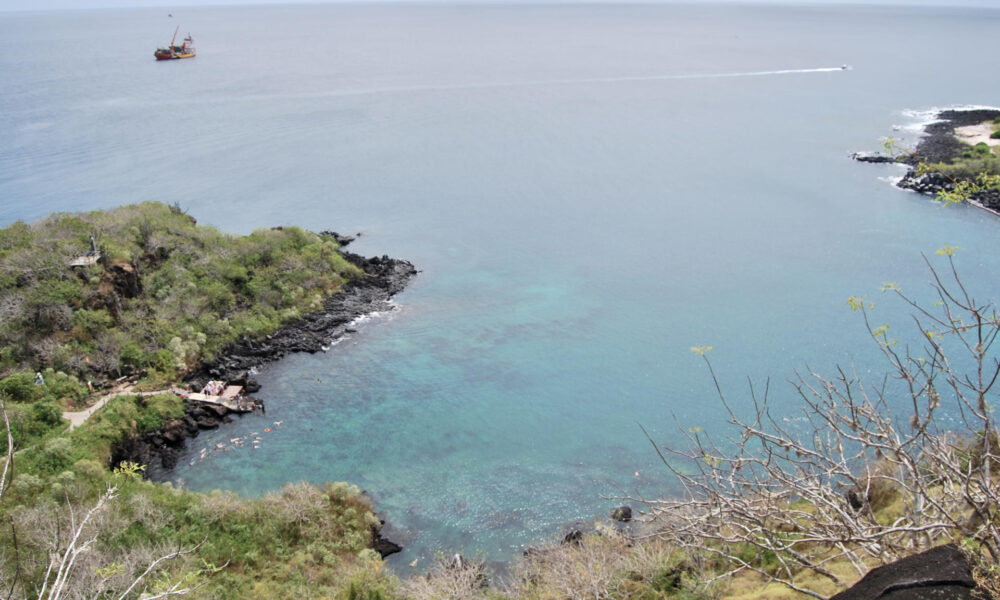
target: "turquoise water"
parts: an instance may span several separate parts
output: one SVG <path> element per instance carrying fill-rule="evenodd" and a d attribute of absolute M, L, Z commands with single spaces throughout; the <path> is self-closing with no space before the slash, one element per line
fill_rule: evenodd
<path fill-rule="evenodd" d="M 944 208 L 887 184 L 898 168 L 856 164 L 846 156 L 892 134 L 912 144 L 919 111 L 956 104 L 998 104 L 1000 89 L 988 44 L 1000 24 L 1000 11 L 983 9 L 694 5 L 456 5 L 436 4 L 183 9 L 171 18 L 152 10 L 0 14 L 0 223 L 141 200 L 178 201 L 201 221 L 238 234 L 279 223 L 363 233 L 354 251 L 410 258 L 422 271 L 391 312 L 358 323 L 358 332 L 323 354 L 292 356 L 259 373 L 269 413 L 245 418 L 194 440 L 190 454 L 256 432 L 261 446 L 214 453 L 169 477 L 193 489 L 227 488 L 254 495 L 295 480 L 347 480 L 368 491 L 407 549 L 389 561 L 403 572 L 415 558 L 424 566 L 436 551 L 460 551 L 502 561 L 575 520 L 606 514 L 620 496 L 668 494 L 675 490 L 638 426 L 640 422 L 662 444 L 678 440 L 677 426 L 722 431 L 725 417 L 705 367 L 688 347 L 711 344 L 713 365 L 741 411 L 747 377 L 770 382 L 777 412 L 793 416 L 798 406 L 785 380 L 807 364 L 825 373 L 842 363 L 873 377 L 883 370 L 857 316 L 844 302 L 891 279 L 920 294 L 928 277 L 920 255 L 947 243 L 961 246 L 959 265 L 982 299 L 997 296 L 996 217 L 968 207 Z M 199 53 L 195 60 L 156 64 L 151 50 L 168 39 L 176 22 L 193 33 Z M 877 318 L 907 328 L 902 307 L 881 302 Z"/>

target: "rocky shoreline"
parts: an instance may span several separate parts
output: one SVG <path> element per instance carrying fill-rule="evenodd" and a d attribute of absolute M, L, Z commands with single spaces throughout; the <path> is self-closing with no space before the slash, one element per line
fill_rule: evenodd
<path fill-rule="evenodd" d="M 344 251 L 343 256 L 364 271 L 366 276 L 348 282 L 325 300 L 323 309 L 286 324 L 273 333 L 257 340 L 241 339 L 225 347 L 215 360 L 203 363 L 185 379 L 190 390 L 199 389 L 210 379 L 217 379 L 244 386 L 246 392 L 255 394 L 261 387 L 252 377 L 253 369 L 277 360 L 292 352 L 314 353 L 323 350 L 338 339 L 351 332 L 350 325 L 357 317 L 389 309 L 389 299 L 405 288 L 417 271 L 410 262 L 385 256 L 368 258 Z M 174 469 L 187 440 L 196 437 L 201 431 L 215 428 L 232 420 L 229 410 L 222 406 L 188 401 L 184 417 L 169 421 L 159 429 L 142 435 L 121 440 L 112 450 L 111 465 L 128 460 L 149 467 L 154 471 Z M 345 246 L 354 239 L 331 232 L 321 232 Z"/>
<path fill-rule="evenodd" d="M 386 256 L 367 258 L 351 253 L 344 253 L 344 257 L 364 271 L 367 277 L 349 281 L 335 294 L 327 298 L 323 309 L 284 326 L 274 333 L 257 340 L 242 339 L 226 347 L 215 360 L 205 363 L 186 380 L 197 388 L 211 379 L 218 379 L 248 386 L 251 394 L 258 388 L 248 374 L 253 369 L 281 358 L 289 353 L 300 352 L 314 353 L 322 350 L 347 333 L 351 333 L 350 323 L 359 317 L 388 309 L 390 299 L 405 288 L 408 282 L 417 272 L 413 265 L 407 261 Z"/>
<path fill-rule="evenodd" d="M 955 136 L 957 128 L 974 125 L 1000 117 L 1000 109 L 952 109 L 939 112 L 935 121 L 924 126 L 924 134 L 913 153 L 896 156 L 866 153 L 853 153 L 852 158 L 860 162 L 877 163 L 894 163 L 910 166 L 907 172 L 895 186 L 927 195 L 936 196 L 939 192 L 954 190 L 954 182 L 940 173 L 934 172 L 918 175 L 916 166 L 922 163 L 948 162 L 969 148 Z M 975 193 L 968 199 L 971 203 L 996 213 L 1000 213 L 1000 190 L 992 189 Z"/>

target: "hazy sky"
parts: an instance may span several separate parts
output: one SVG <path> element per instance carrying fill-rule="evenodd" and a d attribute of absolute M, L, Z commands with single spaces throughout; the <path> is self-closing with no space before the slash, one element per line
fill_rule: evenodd
<path fill-rule="evenodd" d="M 167 10 L 184 6 L 239 5 L 254 4 L 287 4 L 324 3 L 330 0 L 91 0 L 0 0 L 0 11 L 23 10 L 54 10 L 133 7 L 162 7 Z M 1000 7 L 1000 0 L 680 0 L 695 3 L 704 3 L 718 1 L 746 3 L 819 4 L 868 4 L 900 6 L 904 5 L 921 6 L 937 5 L 944 6 L 960 6 Z M 434 1 L 469 2 L 503 2 L 503 0 L 430 0 Z M 589 1 L 614 2 L 627 0 L 582 0 Z M 553 0 L 559 2 L 573 2 L 573 0 Z M 527 2 L 532 0 L 512 0 L 516 2 Z M 377 0 L 353 0 L 357 1 L 379 1 Z"/>

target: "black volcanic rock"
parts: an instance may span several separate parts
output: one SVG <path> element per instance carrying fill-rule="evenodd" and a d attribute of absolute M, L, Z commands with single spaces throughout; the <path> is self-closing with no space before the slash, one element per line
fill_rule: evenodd
<path fill-rule="evenodd" d="M 611 517 L 614 521 L 623 522 L 630 522 L 632 519 L 632 510 L 630 506 L 625 505 L 620 507 L 615 508 L 611 513 Z"/>
<path fill-rule="evenodd" d="M 341 248 L 345 247 L 357 239 L 356 238 L 361 236 L 361 233 L 357 233 L 355 236 L 343 235 L 333 231 L 326 230 L 319 233 L 320 236 L 329 237 L 331 238 L 339 244 Z"/>
<path fill-rule="evenodd" d="M 366 258 L 352 253 L 345 253 L 344 257 L 364 271 L 366 276 L 349 281 L 325 301 L 324 308 L 287 324 L 272 334 L 257 340 L 243 339 L 224 347 L 215 360 L 205 364 L 188 379 L 193 383 L 202 384 L 210 379 L 236 381 L 250 370 L 294 352 L 318 352 L 346 333 L 351 322 L 358 317 L 387 308 L 389 299 L 401 291 L 416 273 L 416 269 L 407 261 L 383 257 Z"/>
<path fill-rule="evenodd" d="M 829 600 L 973 600 L 986 598 L 977 594 L 977 584 L 973 578 L 968 560 L 957 546 L 949 543 L 871 570 L 854 586 L 834 596 Z"/>
<path fill-rule="evenodd" d="M 583 532 L 578 529 L 574 529 L 565 535 L 561 540 L 561 544 L 573 544 L 578 545 L 582 542 L 583 536 Z"/>
<path fill-rule="evenodd" d="M 380 533 L 375 533 L 372 548 L 377 551 L 383 559 L 388 556 L 402 551 L 403 547 L 395 543 L 382 537 Z"/>
<path fill-rule="evenodd" d="M 885 163 L 895 163 L 899 162 L 897 157 L 885 155 L 859 152 L 851 154 L 851 159 L 861 162 L 874 163 L 878 164 Z"/>

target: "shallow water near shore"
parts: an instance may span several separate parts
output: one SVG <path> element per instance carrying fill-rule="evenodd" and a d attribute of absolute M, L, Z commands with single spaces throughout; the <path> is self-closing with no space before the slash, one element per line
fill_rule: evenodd
<path fill-rule="evenodd" d="M 878 137 L 892 135 L 912 145 L 918 112 L 951 105 L 1000 103 L 992 54 L 982 46 L 1000 26 L 1000 11 L 983 9 L 696 5 L 454 5 L 438 4 L 220 8 L 114 11 L 0 14 L 0 224 L 145 200 L 178 202 L 201 222 L 238 234 L 283 223 L 362 234 L 352 251 L 406 258 L 423 270 L 390 311 L 359 322 L 353 334 L 323 353 L 291 356 L 259 372 L 268 414 L 248 416 L 196 438 L 169 479 L 197 490 L 220 488 L 258 495 L 290 481 L 346 480 L 369 492 L 407 550 L 388 561 L 402 573 L 426 566 L 439 550 L 505 561 L 573 521 L 607 514 L 624 497 L 675 492 L 639 423 L 660 443 L 679 442 L 678 429 L 722 430 L 726 419 L 705 366 L 688 348 L 711 344 L 713 365 L 736 407 L 746 409 L 746 377 L 769 379 L 777 411 L 794 419 L 799 406 L 786 380 L 806 365 L 828 374 L 837 363 L 874 377 L 885 369 L 845 298 L 866 293 L 879 302 L 876 319 L 907 335 L 906 311 L 875 291 L 887 280 L 922 295 L 929 275 L 921 257 L 946 244 L 959 245 L 958 266 L 979 300 L 998 297 L 997 217 L 967 206 L 944 208 L 882 181 L 902 173 L 897 167 L 853 163 L 849 152 L 879 149 Z M 157 65 L 151 55 L 177 24 L 195 35 L 197 58 Z M 237 437 L 261 437 L 259 449 L 228 444 Z M 100 42 L 102 61 L 76 50 Z"/>

